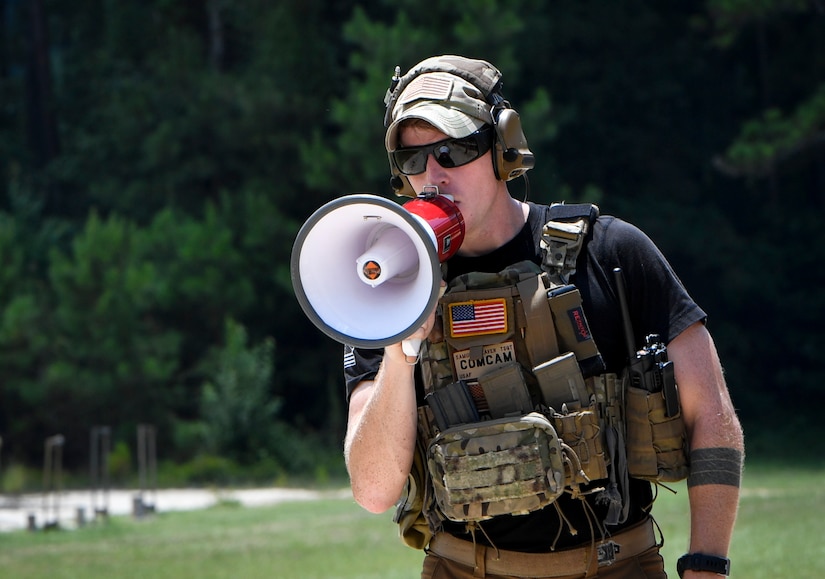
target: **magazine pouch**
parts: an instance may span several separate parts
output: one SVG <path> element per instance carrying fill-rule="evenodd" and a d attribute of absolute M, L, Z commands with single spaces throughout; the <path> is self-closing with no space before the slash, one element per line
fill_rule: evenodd
<path fill-rule="evenodd" d="M 661 391 L 651 392 L 644 389 L 628 386 L 626 390 L 626 432 L 628 471 L 631 477 L 656 482 L 676 482 L 688 477 L 688 468 L 685 429 L 681 411 L 670 417 L 666 416 L 665 400 Z"/>

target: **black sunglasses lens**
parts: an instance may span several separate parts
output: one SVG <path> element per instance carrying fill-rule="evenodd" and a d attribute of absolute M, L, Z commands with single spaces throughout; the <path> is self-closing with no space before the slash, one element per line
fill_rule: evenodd
<path fill-rule="evenodd" d="M 401 173 L 407 175 L 416 175 L 424 172 L 426 168 L 427 157 L 429 153 L 429 148 L 411 148 L 397 150 L 393 152 L 396 164 Z"/>
<path fill-rule="evenodd" d="M 392 153 L 396 164 L 401 173 L 407 175 L 416 175 L 425 172 L 428 155 L 432 154 L 440 166 L 447 168 L 458 167 L 474 161 L 488 150 L 490 145 L 488 135 L 486 131 L 482 133 L 476 133 L 470 136 L 458 139 L 450 139 L 422 147 L 414 147 L 398 149 Z"/>
<path fill-rule="evenodd" d="M 457 139 L 451 142 L 448 147 L 442 147 L 446 149 L 446 155 L 440 148 L 435 156 L 436 159 L 442 167 L 449 168 L 461 166 L 470 162 L 478 158 L 485 151 L 480 148 L 479 137 L 474 135 L 463 139 Z"/>
<path fill-rule="evenodd" d="M 457 166 L 457 161 L 453 159 L 454 151 L 451 149 L 455 146 L 452 144 L 444 144 L 433 150 L 433 155 L 440 166 L 446 168 L 452 168 Z"/>

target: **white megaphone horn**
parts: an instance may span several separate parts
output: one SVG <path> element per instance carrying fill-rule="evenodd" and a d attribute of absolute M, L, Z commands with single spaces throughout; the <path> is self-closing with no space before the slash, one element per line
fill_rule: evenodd
<path fill-rule="evenodd" d="M 375 195 L 349 195 L 331 201 L 313 213 L 300 229 L 293 247 L 291 259 L 291 277 L 296 296 L 304 312 L 317 328 L 338 342 L 365 348 L 380 348 L 403 341 L 406 354 L 417 355 L 419 343 L 407 339 L 423 325 L 439 298 L 441 287 L 441 263 L 456 253 L 464 237 L 464 221 L 456 205 L 434 187 L 426 187 L 425 193 L 403 205 Z"/>

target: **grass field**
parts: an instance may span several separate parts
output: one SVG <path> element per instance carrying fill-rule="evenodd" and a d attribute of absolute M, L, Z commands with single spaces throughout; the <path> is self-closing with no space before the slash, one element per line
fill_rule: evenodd
<path fill-rule="evenodd" d="M 419 577 L 422 553 L 405 547 L 397 537 L 390 513 L 371 516 L 348 499 L 286 503 L 271 507 L 248 508 L 227 504 L 201 511 L 161 513 L 141 521 L 117 516 L 104 525 L 91 525 L 77 531 L 31 532 L 0 533 L 0 576 L 4 578 L 170 578 L 383 579 Z M 817 579 L 825 576 L 825 469 L 747 468 L 739 518 L 731 552 L 733 577 L 750 579 L 791 577 Z M 662 491 L 653 511 L 666 536 L 664 550 L 669 576 L 676 578 L 675 561 L 687 545 L 687 494 L 683 483 L 675 486 L 677 495 Z"/>

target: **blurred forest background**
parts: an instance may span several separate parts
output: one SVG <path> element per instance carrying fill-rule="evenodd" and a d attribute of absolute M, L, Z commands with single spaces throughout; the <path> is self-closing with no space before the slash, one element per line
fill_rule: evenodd
<path fill-rule="evenodd" d="M 315 209 L 335 197 L 362 191 L 391 196 L 383 144 L 383 98 L 396 64 L 404 71 L 424 57 L 445 52 L 485 58 L 504 71 L 504 93 L 519 112 L 538 165 L 529 174 L 532 201 L 588 201 L 643 228 L 669 257 L 693 296 L 707 310 L 735 403 L 744 422 L 750 456 L 822 459 L 824 445 L 825 344 L 825 4 L 820 0 L 706 0 L 702 2 L 485 0 L 463 2 L 263 0 L 0 0 L 0 475 L 43 464 L 44 438 L 59 433 L 66 437 L 62 467 L 81 476 L 88 470 L 90 427 L 112 427 L 114 473 L 126 477 L 134 466 L 135 431 L 139 424 L 155 425 L 160 463 L 183 470 L 183 482 L 219 481 L 231 475 L 266 481 L 339 476 L 345 415 L 340 346 L 321 334 L 303 315 L 293 295 L 288 261 L 297 229 Z M 514 181 L 510 191 L 523 197 L 524 181 Z M 23 483 L 5 478 L 6 491 Z"/>

